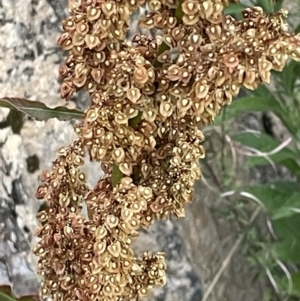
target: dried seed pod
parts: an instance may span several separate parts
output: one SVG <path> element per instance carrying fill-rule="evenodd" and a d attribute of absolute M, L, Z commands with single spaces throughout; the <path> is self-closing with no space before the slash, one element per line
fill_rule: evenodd
<path fill-rule="evenodd" d="M 130 229 L 132 230 L 136 230 L 140 227 L 140 223 L 139 219 L 133 217 L 133 218 L 130 219 L 127 224 Z"/>
<path fill-rule="evenodd" d="M 96 229 L 95 236 L 97 240 L 102 240 L 108 233 L 105 227 L 104 226 L 100 226 Z"/>
<path fill-rule="evenodd" d="M 120 241 L 117 241 L 107 247 L 108 252 L 113 256 L 115 257 L 119 257 L 121 252 L 121 245 Z"/>
<path fill-rule="evenodd" d="M 132 173 L 132 164 L 127 162 L 124 162 L 120 164 L 119 167 L 120 171 L 124 174 L 128 176 L 130 176 Z"/>
<path fill-rule="evenodd" d="M 106 250 L 107 245 L 107 241 L 105 240 L 101 240 L 103 241 L 96 242 L 93 247 L 94 253 L 95 251 L 95 254 L 99 255 L 103 254 Z"/>
<path fill-rule="evenodd" d="M 125 153 L 123 148 L 119 148 L 115 149 L 112 153 L 112 157 L 114 161 L 118 164 L 122 163 L 124 161 L 125 157 Z"/>
<path fill-rule="evenodd" d="M 67 82 L 63 82 L 60 89 L 61 98 L 65 99 L 69 99 L 73 94 L 75 91 L 76 90 L 72 87 L 72 83 Z"/>
<path fill-rule="evenodd" d="M 206 97 L 209 91 L 209 85 L 205 83 L 203 83 L 199 81 L 195 84 L 194 88 L 195 94 L 198 99 L 202 99 Z"/>
<path fill-rule="evenodd" d="M 106 224 L 109 228 L 113 228 L 117 226 L 119 223 L 119 219 L 114 215 L 108 215 L 106 219 Z"/>
<path fill-rule="evenodd" d="M 162 101 L 160 104 L 159 111 L 162 117 L 166 118 L 171 116 L 173 112 L 174 108 L 171 102 L 166 101 Z"/>
<path fill-rule="evenodd" d="M 186 111 L 190 109 L 192 105 L 192 100 L 188 98 L 183 98 L 179 100 L 178 99 L 177 106 L 178 110 L 181 111 Z"/>
<path fill-rule="evenodd" d="M 101 4 L 101 9 L 103 13 L 104 13 L 107 18 L 109 18 L 114 14 L 116 13 L 116 3 L 113 1 L 106 1 Z"/>
<path fill-rule="evenodd" d="M 70 205 L 70 200 L 69 196 L 68 196 L 61 194 L 60 193 L 59 200 L 59 205 L 62 207 L 68 207 L 69 203 Z"/>
<path fill-rule="evenodd" d="M 121 212 L 121 216 L 124 222 L 128 222 L 133 216 L 133 211 L 129 209 L 125 208 L 123 208 Z"/>
<path fill-rule="evenodd" d="M 140 90 L 137 88 L 130 88 L 132 89 L 128 89 L 126 93 L 128 99 L 133 103 L 137 103 L 141 96 Z"/>
<path fill-rule="evenodd" d="M 177 65 L 174 64 L 170 66 L 167 71 L 167 78 L 172 81 L 176 81 L 180 79 L 182 75 L 182 73 L 180 69 Z"/>
<path fill-rule="evenodd" d="M 167 50 L 161 53 L 161 54 L 157 56 L 157 61 L 161 63 L 166 63 L 170 61 L 170 50 Z"/>
<path fill-rule="evenodd" d="M 48 216 L 47 211 L 43 210 L 43 211 L 38 212 L 36 216 L 36 217 L 38 220 L 38 221 L 42 223 L 48 220 Z"/>
<path fill-rule="evenodd" d="M 189 26 L 192 26 L 196 24 L 199 20 L 199 16 L 197 15 L 184 15 L 182 19 L 184 23 L 185 24 Z"/>
<path fill-rule="evenodd" d="M 196 15 L 200 7 L 197 1 L 189 0 L 184 0 L 182 4 L 182 10 L 184 14 L 191 16 Z"/>
<path fill-rule="evenodd" d="M 149 294 L 149 290 L 150 289 L 146 288 L 142 287 L 144 288 L 140 288 L 138 291 L 139 296 L 142 297 L 147 297 Z"/>
<path fill-rule="evenodd" d="M 92 49 L 98 46 L 100 41 L 98 37 L 98 36 L 88 34 L 86 35 L 85 36 L 85 42 L 88 48 L 91 49 Z"/>
<path fill-rule="evenodd" d="M 133 77 L 136 84 L 139 85 L 143 85 L 148 82 L 149 76 L 146 68 L 142 66 L 138 66 L 134 71 Z"/>
<path fill-rule="evenodd" d="M 153 29 L 151 28 L 155 27 L 154 19 L 153 18 L 153 14 L 148 14 L 148 15 L 141 19 L 138 24 L 139 24 L 139 27 L 146 29 Z"/>
<path fill-rule="evenodd" d="M 87 11 L 87 19 L 90 21 L 94 21 L 98 19 L 100 17 L 101 11 L 100 9 L 93 6 L 88 6 Z"/>
<path fill-rule="evenodd" d="M 114 117 L 115 121 L 119 124 L 127 124 L 128 122 L 129 117 L 124 113 L 120 112 L 119 112 L 115 114 Z"/>

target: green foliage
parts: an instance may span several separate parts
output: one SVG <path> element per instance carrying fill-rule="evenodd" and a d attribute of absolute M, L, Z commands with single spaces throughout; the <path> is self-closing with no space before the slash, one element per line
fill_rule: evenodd
<path fill-rule="evenodd" d="M 247 6 L 241 3 L 235 3 L 233 4 L 232 4 L 225 8 L 224 13 L 225 11 L 225 14 L 235 15 L 236 18 L 240 19 L 242 18 L 242 14 L 241 11 L 247 7 Z"/>
<path fill-rule="evenodd" d="M 41 121 L 45 121 L 51 118 L 56 118 L 59 120 L 64 121 L 74 119 L 82 119 L 84 113 L 75 109 L 69 109 L 65 107 L 61 106 L 56 107 L 52 108 L 47 107 L 44 103 L 37 101 L 33 101 L 23 98 L 2 97 L 4 98 L 0 98 L 0 107 L 8 108 L 12 110 L 21 112 L 36 120 Z"/>
<path fill-rule="evenodd" d="M 299 298 L 300 296 L 300 272 L 297 272 L 292 275 L 293 286 L 293 290 L 292 292 L 293 294 L 298 296 Z"/>
<path fill-rule="evenodd" d="M 11 291 L 11 287 L 2 285 L 2 287 L 0 284 L 0 300 L 3 301 L 37 301 L 39 300 L 38 296 L 25 296 L 18 298 L 14 297 L 14 296 Z"/>
<path fill-rule="evenodd" d="M 245 213 L 245 206 L 239 205 L 245 202 L 244 198 L 253 200 L 256 205 L 262 207 L 268 226 L 268 234 L 264 234 L 259 226 L 249 229 L 246 242 L 249 248 L 251 263 L 256 265 L 259 270 L 258 275 L 262 275 L 264 271 L 268 271 L 267 275 L 274 289 L 267 292 L 262 300 L 299 300 L 300 294 L 300 155 L 300 62 L 290 61 L 282 72 L 273 72 L 273 83 L 269 86 L 262 86 L 254 91 L 243 90 L 243 96 L 234 101 L 220 116 L 215 119 L 215 124 L 219 126 L 224 122 L 228 126 L 235 119 L 241 118 L 245 112 L 272 112 L 277 116 L 285 129 L 284 139 L 268 132 L 243 131 L 231 136 L 237 148 L 247 156 L 246 168 L 256 168 L 270 165 L 270 168 L 277 169 L 283 166 L 289 175 L 289 180 L 274 181 L 267 184 L 239 186 L 228 188 L 239 192 L 243 199 L 239 198 L 237 202 L 242 217 Z M 283 1 L 253 0 L 253 4 L 263 7 L 264 11 L 268 13 L 276 12 L 281 8 Z M 239 16 L 243 5 L 229 5 L 228 12 Z M 300 23 L 295 31 L 300 33 Z"/>
<path fill-rule="evenodd" d="M 259 206 L 263 207 L 270 220 L 272 230 L 270 236 L 272 242 L 269 246 L 269 239 L 256 242 L 260 247 L 260 251 L 256 253 L 256 257 L 263 258 L 267 257 L 273 259 L 267 265 L 281 293 L 289 298 L 300 297 L 300 275 L 298 271 L 300 264 L 300 155 L 299 147 L 300 143 L 299 131 L 300 127 L 300 113 L 296 103 L 290 100 L 295 98 L 296 85 L 298 78 L 288 72 L 281 75 L 276 75 L 277 82 L 276 89 L 284 89 L 283 93 L 276 91 L 272 93 L 265 87 L 233 103 L 227 110 L 226 121 L 231 120 L 241 114 L 241 106 L 246 107 L 248 112 L 252 111 L 261 112 L 269 110 L 278 116 L 289 134 L 288 140 L 282 141 L 266 133 L 246 131 L 236 134 L 231 137 L 233 141 L 239 143 L 248 157 L 246 167 L 250 168 L 269 165 L 275 168 L 282 166 L 288 170 L 293 180 L 276 182 L 269 184 L 250 186 L 238 187 L 238 191 L 250 194 Z M 300 65 L 289 64 L 288 68 L 297 71 Z M 266 264 L 264 260 L 260 260 L 262 265 Z"/>
<path fill-rule="evenodd" d="M 247 163 L 247 167 L 264 166 L 273 163 L 284 166 L 297 176 L 300 179 L 300 167 L 298 161 L 299 157 L 299 153 L 295 150 L 285 147 L 285 143 L 282 143 L 277 140 L 269 135 L 264 133 L 248 132 L 244 132 L 232 136 L 233 140 L 240 143 L 245 146 L 253 153 Z M 291 139 L 286 141 L 286 144 L 290 144 Z"/>

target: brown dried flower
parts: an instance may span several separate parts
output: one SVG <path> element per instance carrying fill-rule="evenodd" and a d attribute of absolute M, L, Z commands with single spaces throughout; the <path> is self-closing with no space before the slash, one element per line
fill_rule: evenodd
<path fill-rule="evenodd" d="M 165 253 L 151 254 L 147 252 L 140 259 L 135 256 L 131 246 L 141 227 L 147 228 L 156 220 L 173 214 L 178 217 L 184 216 L 184 205 L 192 201 L 194 183 L 201 175 L 199 160 L 205 156 L 201 126 L 208 124 L 219 114 L 223 106 L 229 104 L 242 87 L 254 89 L 263 82 L 270 82 L 270 70 L 282 70 L 288 57 L 300 61 L 300 36 L 289 33 L 283 20 L 287 13 L 283 10 L 266 17 L 260 7 L 244 9 L 242 21 L 223 14 L 223 10 L 230 0 L 161 0 L 123 0 L 115 1 L 93 0 L 69 0 L 70 15 L 63 23 L 63 33 L 57 43 L 70 54 L 58 72 L 62 80 L 61 91 L 62 98 L 68 99 L 77 91 L 83 89 L 89 92 L 93 104 L 85 111 L 83 121 L 74 128 L 78 138 L 68 147 L 59 150 L 51 171 L 45 171 L 41 177 L 42 183 L 37 191 L 36 197 L 47 202 L 48 208 L 37 215 L 40 225 L 36 233 L 40 240 L 33 252 L 39 257 L 38 269 L 44 280 L 41 287 L 41 296 L 51 296 L 57 301 L 84 300 L 116 301 L 148 296 L 151 287 L 165 285 Z M 125 34 L 129 25 L 129 16 L 134 10 L 147 3 L 151 11 L 139 21 L 140 27 L 161 29 L 162 37 L 135 36 L 132 42 L 125 41 Z M 86 184 L 86 175 L 79 169 L 84 163 L 85 150 L 93 161 L 100 162 L 105 174 L 91 190 Z M 83 203 L 87 205 L 88 217 L 80 215 Z"/>

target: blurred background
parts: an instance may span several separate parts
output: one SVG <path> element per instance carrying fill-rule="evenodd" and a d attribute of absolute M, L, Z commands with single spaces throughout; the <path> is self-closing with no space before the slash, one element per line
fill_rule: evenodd
<path fill-rule="evenodd" d="M 300 294 L 300 95 L 300 63 L 290 61 L 282 73 L 273 72 L 273 78 L 270 85 L 260 87 L 257 91 L 242 90 L 231 106 L 225 108 L 213 125 L 204 128 L 206 157 L 202 162 L 203 179 L 196 183 L 195 201 L 186 208 L 186 219 L 157 222 L 147 231 L 143 231 L 135 246 L 137 255 L 146 250 L 167 252 L 168 276 L 166 287 L 154 290 L 148 300 L 167 301 L 265 301 L 299 300 Z M 40 279 L 35 273 L 36 259 L 30 251 L 36 240 L 33 234 L 37 225 L 35 215 L 43 204 L 35 200 L 35 191 L 38 185 L 40 172 L 46 168 L 50 168 L 57 149 L 70 143 L 74 137 L 72 122 L 65 122 L 54 119 L 43 122 L 32 120 L 20 113 L 0 107 L 0 301 L 14 300 L 33 301 L 32 297 L 23 297 L 36 294 Z M 59 97 L 58 69 L 65 55 L 56 44 L 61 28 L 61 21 L 67 14 L 67 0 L 0 0 L 0 98 L 6 96 L 24 97 L 44 102 L 49 106 L 66 105 Z M 300 0 L 283 1 L 255 0 L 230 5 L 225 12 L 241 19 L 241 11 L 245 6 L 260 5 L 267 14 L 278 11 L 282 7 L 289 9 L 288 23 L 291 31 L 300 32 Z M 88 106 L 90 100 L 83 92 L 66 106 L 82 110 Z M 101 172 L 100 167 L 87 164 L 86 169 L 90 175 L 89 184 L 93 185 Z M 140 15 L 142 10 L 133 15 L 133 29 Z M 14 295 L 13 299 L 5 299 L 10 289 Z"/>

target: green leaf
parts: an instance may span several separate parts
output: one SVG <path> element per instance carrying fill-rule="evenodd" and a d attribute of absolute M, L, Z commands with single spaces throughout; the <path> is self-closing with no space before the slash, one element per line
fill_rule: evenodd
<path fill-rule="evenodd" d="M 283 3 L 283 0 L 276 0 L 275 4 L 274 5 L 274 12 L 275 12 L 279 11 L 282 7 Z"/>
<path fill-rule="evenodd" d="M 248 111 L 262 112 L 270 110 L 274 112 L 281 120 L 285 126 L 294 137 L 300 127 L 294 125 L 287 110 L 283 108 L 277 100 L 275 96 L 271 93 L 265 85 L 262 85 L 255 90 L 250 92 L 252 96 L 241 97 L 233 101 L 233 103 L 227 107 L 226 113 L 223 112 L 220 116 L 216 117 L 214 122 L 217 126 L 221 124 L 225 121 L 228 121 L 239 116 L 243 113 L 250 112 Z"/>
<path fill-rule="evenodd" d="M 56 118 L 60 120 L 82 119 L 84 114 L 84 113 L 75 109 L 69 109 L 65 107 L 61 106 L 56 107 L 52 108 L 47 107 L 44 103 L 38 101 L 34 101 L 23 98 L 13 98 L 5 97 L 0 99 L 0 107 L 4 107 L 22 112 L 34 119 L 39 121 L 43 121 L 47 120 L 51 118 Z"/>
<path fill-rule="evenodd" d="M 286 152 L 282 152 L 275 155 L 269 156 L 270 160 L 275 163 L 279 165 L 284 166 L 297 177 L 300 177 L 300 168 L 298 162 L 295 160 L 290 158 L 286 158 Z M 261 166 L 265 166 L 270 165 L 270 161 L 269 161 L 264 157 L 252 157 L 248 159 L 247 163 L 247 167 L 252 168 L 252 167 Z"/>
<path fill-rule="evenodd" d="M 120 170 L 118 166 L 119 165 L 114 164 L 113 166 L 112 177 L 112 183 L 113 187 L 114 187 L 119 184 L 121 180 L 124 176 L 122 172 Z"/>
<path fill-rule="evenodd" d="M 274 243 L 273 245 L 274 251 L 276 255 L 281 261 L 288 262 L 292 262 L 298 264 L 300 264 L 300 241 L 295 239 L 289 240 L 285 239 L 285 240 L 278 242 Z"/>
<path fill-rule="evenodd" d="M 256 155 L 248 158 L 247 167 L 262 166 L 269 165 L 270 163 L 269 159 L 275 163 L 284 166 L 290 170 L 291 172 L 300 177 L 300 167 L 297 161 L 299 156 L 293 151 L 286 146 L 281 149 L 277 152 L 266 157 L 262 155 Z M 250 147 L 259 151 L 263 153 L 269 153 L 279 147 L 281 143 L 272 137 L 268 135 L 263 133 L 243 132 L 232 136 L 232 140 L 239 142 L 244 145 Z"/>
<path fill-rule="evenodd" d="M 265 84 L 264 84 L 260 86 L 253 91 L 251 91 L 251 94 L 255 96 L 266 98 L 274 98 L 273 94 L 268 88 Z"/>
<path fill-rule="evenodd" d="M 256 132 L 241 132 L 243 133 L 239 133 L 232 136 L 230 137 L 235 141 L 239 142 L 242 144 L 256 149 L 262 152 L 269 152 L 280 145 L 280 143 L 272 137 L 271 136 L 264 133 Z"/>
<path fill-rule="evenodd" d="M 241 11 L 246 8 L 247 8 L 247 6 L 241 3 L 233 3 L 229 5 L 224 9 L 224 13 L 227 15 L 230 14 L 230 15 L 234 14 L 236 15 L 238 19 L 242 19 L 242 15 Z"/>
<path fill-rule="evenodd" d="M 282 203 L 282 199 L 287 198 L 288 194 L 283 192 L 279 189 L 276 188 L 276 186 L 272 186 L 269 184 L 265 184 L 267 185 L 260 185 L 241 187 L 240 186 L 239 191 L 241 191 L 249 193 L 259 199 L 261 203 L 265 206 L 268 212 L 271 212 L 280 207 Z"/>
<path fill-rule="evenodd" d="M 293 288 L 293 289 L 292 293 L 297 296 L 300 297 L 300 272 L 292 274 Z"/>
<path fill-rule="evenodd" d="M 299 183 L 295 182 L 283 181 L 280 181 L 270 184 L 255 185 L 249 186 L 239 187 L 238 190 L 239 191 L 247 192 L 253 195 L 257 198 L 263 203 L 267 210 L 270 214 L 277 213 L 280 208 L 290 207 L 290 205 L 299 207 L 300 203 L 300 199 L 292 195 L 300 195 L 300 187 Z"/>
<path fill-rule="evenodd" d="M 139 111 L 137 116 L 136 116 L 133 118 L 129 119 L 129 122 L 128 122 L 131 127 L 135 129 L 135 127 L 136 129 L 141 120 L 142 116 L 143 113 L 140 111 Z"/>
<path fill-rule="evenodd" d="M 258 6 L 262 7 L 265 13 L 268 14 L 272 13 L 274 10 L 274 5 L 272 1 L 273 0 L 257 0 L 257 6 Z"/>
<path fill-rule="evenodd" d="M 290 197 L 284 200 L 280 208 L 277 209 L 272 212 L 272 219 L 274 220 L 291 216 L 300 213 L 300 193 L 294 192 Z"/>
<path fill-rule="evenodd" d="M 222 121 L 222 116 L 219 116 L 215 119 L 215 123 L 219 124 L 223 121 L 227 121 L 232 119 L 238 116 L 242 113 L 245 113 L 251 111 L 261 112 L 265 111 L 270 110 L 274 111 L 275 113 L 282 112 L 282 109 L 278 102 L 273 98 L 272 97 L 268 98 L 256 96 L 245 96 L 247 97 L 242 97 L 235 100 L 231 105 L 226 108 L 226 114 L 225 119 L 224 117 Z"/>
<path fill-rule="evenodd" d="M 0 285 L 0 300 L 3 301 L 37 301 L 39 300 L 38 296 L 24 296 L 20 298 L 18 298 L 14 297 L 9 286 Z"/>
<path fill-rule="evenodd" d="M 300 193 L 300 186 L 298 182 L 290 181 L 276 181 L 275 183 L 271 184 L 270 185 L 281 191 L 285 193 L 287 193 L 291 194 L 297 192 L 295 193 Z"/>
<path fill-rule="evenodd" d="M 299 78 L 300 70 L 300 66 L 299 62 L 294 61 L 290 61 L 286 67 L 285 67 L 280 75 L 283 84 L 282 87 L 285 88 L 286 92 L 290 95 L 292 96 L 293 94 L 294 88 L 297 78 Z"/>
<path fill-rule="evenodd" d="M 296 214 L 291 216 L 279 219 L 276 219 L 272 222 L 274 230 L 279 240 L 292 240 L 294 239 L 298 241 L 300 240 L 300 233 L 299 229 L 300 221 L 300 214 Z"/>

